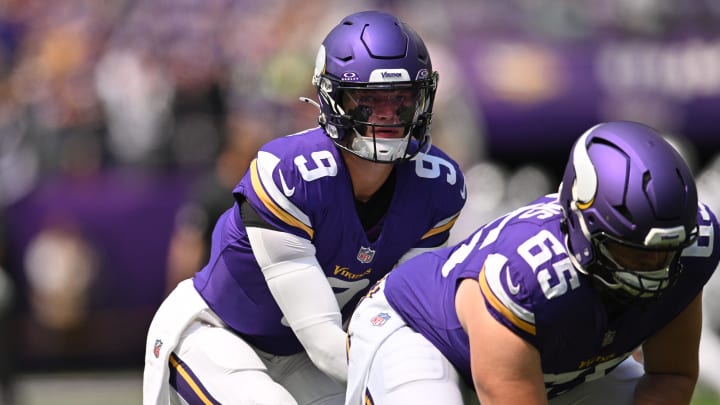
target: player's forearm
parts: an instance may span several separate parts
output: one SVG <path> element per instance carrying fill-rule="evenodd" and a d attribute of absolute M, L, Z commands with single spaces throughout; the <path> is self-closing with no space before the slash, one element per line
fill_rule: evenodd
<path fill-rule="evenodd" d="M 539 380 L 531 376 L 519 375 L 513 376 L 499 373 L 491 378 L 480 379 L 476 374 L 473 376 L 475 389 L 481 404 L 486 405 L 520 404 L 525 405 L 547 405 L 548 401 L 544 384 Z"/>
<path fill-rule="evenodd" d="M 341 315 L 336 300 L 324 274 L 314 264 L 314 257 L 304 260 L 299 259 L 292 262 L 285 262 L 263 268 L 270 290 L 286 320 L 316 366 L 322 371 L 339 382 L 345 383 L 347 378 L 347 364 L 345 352 L 345 333 L 342 327 Z"/>
<path fill-rule="evenodd" d="M 340 383 L 345 384 L 347 380 L 347 376 L 346 341 L 346 334 L 339 326 L 337 322 L 323 322 L 303 328 L 295 330 L 296 335 L 307 352 L 312 362 L 323 372 Z"/>
<path fill-rule="evenodd" d="M 548 403 L 544 390 L 540 392 L 532 388 L 525 389 L 520 387 L 505 388 L 493 390 L 483 389 L 476 384 L 475 386 L 479 401 L 483 405 L 523 404 L 524 405 L 547 405 Z"/>
<path fill-rule="evenodd" d="M 636 389 L 634 405 L 644 405 L 648 404 L 659 405 L 665 404 L 674 405 L 690 404 L 697 378 L 692 376 L 673 374 L 646 374 L 641 379 Z"/>

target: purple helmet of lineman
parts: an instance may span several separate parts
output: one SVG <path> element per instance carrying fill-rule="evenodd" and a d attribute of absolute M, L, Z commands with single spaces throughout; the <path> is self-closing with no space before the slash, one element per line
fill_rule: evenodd
<path fill-rule="evenodd" d="M 437 88 L 438 74 L 432 70 L 431 60 L 423 41 L 411 27 L 390 14 L 377 11 L 366 11 L 349 15 L 333 28 L 324 40 L 317 54 L 312 83 L 316 87 L 320 108 L 319 123 L 337 146 L 365 159 L 376 162 L 393 163 L 410 159 L 431 145 L 430 126 L 434 96 Z"/>
<path fill-rule="evenodd" d="M 572 260 L 580 270 L 600 281 L 600 286 L 623 299 L 656 298 L 673 283 L 682 270 L 678 261 L 681 251 L 696 239 L 698 231 L 697 217 L 698 207 L 697 189 L 691 171 L 681 155 L 652 128 L 635 122 L 619 121 L 599 124 L 585 132 L 574 145 L 559 190 L 559 198 L 565 215 L 566 241 Z"/>

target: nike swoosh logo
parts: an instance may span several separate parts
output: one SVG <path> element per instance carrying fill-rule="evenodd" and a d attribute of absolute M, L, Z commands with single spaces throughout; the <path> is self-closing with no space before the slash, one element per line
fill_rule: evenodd
<path fill-rule="evenodd" d="M 466 183 L 464 183 L 463 186 L 463 188 L 460 193 L 462 199 L 464 200 L 466 199 L 467 189 Z"/>
<path fill-rule="evenodd" d="M 284 193 L 286 197 L 290 197 L 294 194 L 295 190 L 295 187 L 290 188 L 288 187 L 284 178 L 281 170 L 279 169 L 278 168 L 282 188 Z"/>
<path fill-rule="evenodd" d="M 512 295 L 516 295 L 518 294 L 520 290 L 520 286 L 515 284 L 513 284 L 512 279 L 511 280 L 509 269 L 506 268 L 506 273 L 505 271 L 506 276 L 506 280 L 509 291 Z"/>

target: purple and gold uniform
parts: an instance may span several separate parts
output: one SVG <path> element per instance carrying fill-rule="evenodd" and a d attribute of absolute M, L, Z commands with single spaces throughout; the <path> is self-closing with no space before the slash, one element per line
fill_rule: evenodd
<path fill-rule="evenodd" d="M 388 276 L 383 290 L 389 303 L 410 327 L 424 336 L 438 348 L 456 368 L 467 382 L 472 386 L 468 337 L 457 318 L 455 307 L 455 292 L 462 279 L 477 279 L 488 310 L 497 321 L 531 344 L 539 351 L 548 398 L 552 398 L 582 383 L 604 376 L 630 355 L 632 351 L 674 318 L 698 295 L 716 267 L 720 253 L 718 220 L 704 204 L 698 204 L 699 239 L 683 251 L 680 261 L 685 269 L 676 283 L 655 301 L 629 307 L 618 316 L 610 316 L 591 279 L 577 270 L 569 259 L 561 226 L 563 216 L 555 195 L 549 195 L 479 228 L 461 244 L 413 258 Z"/>
<path fill-rule="evenodd" d="M 247 201 L 267 223 L 279 230 L 310 240 L 316 249 L 316 257 L 334 291 L 345 321 L 363 293 L 390 270 L 409 249 L 437 247 L 447 240 L 449 232 L 465 202 L 465 182 L 457 163 L 435 147 L 408 162 L 394 166 L 395 188 L 387 211 L 377 224 L 366 232 L 357 213 L 349 174 L 337 147 L 322 129 L 317 128 L 274 140 L 262 148 L 234 192 L 237 202 Z M 259 349 L 277 355 L 288 355 L 300 352 L 303 348 L 287 324 L 268 287 L 254 256 L 236 203 L 219 220 L 214 231 L 210 262 L 194 277 L 194 285 L 212 310 L 234 331 Z"/>

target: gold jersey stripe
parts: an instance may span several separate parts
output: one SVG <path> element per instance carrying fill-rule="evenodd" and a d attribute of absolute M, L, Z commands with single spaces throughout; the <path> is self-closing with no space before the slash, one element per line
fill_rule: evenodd
<path fill-rule="evenodd" d="M 500 300 L 495 296 L 487 282 L 485 274 L 485 267 L 483 266 L 478 278 L 481 290 L 483 294 L 490 304 L 494 308 L 513 324 L 519 328 L 533 335 L 537 334 L 535 325 L 529 323 L 516 316 L 512 311 L 502 304 Z"/>
<path fill-rule="evenodd" d="M 257 166 L 257 159 L 255 159 L 250 163 L 251 179 L 252 185 L 255 192 L 266 207 L 277 217 L 286 223 L 302 230 L 307 233 L 310 239 L 312 239 L 314 235 L 314 230 L 295 218 L 273 202 L 266 192 L 260 181 Z"/>
<path fill-rule="evenodd" d="M 421 238 L 421 240 L 425 239 L 438 234 L 446 231 L 450 229 L 454 225 L 458 218 L 460 214 L 458 213 L 450 220 L 446 223 L 440 226 L 434 228 L 425 233 Z"/>

